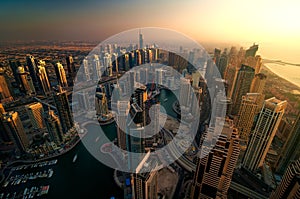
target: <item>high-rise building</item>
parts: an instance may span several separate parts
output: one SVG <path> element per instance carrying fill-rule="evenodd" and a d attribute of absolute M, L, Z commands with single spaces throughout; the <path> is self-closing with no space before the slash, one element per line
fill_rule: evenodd
<path fill-rule="evenodd" d="M 243 167 L 251 171 L 255 171 L 263 165 L 265 158 L 270 147 L 277 130 L 280 122 L 284 113 L 284 111 L 287 105 L 287 101 L 280 101 L 274 97 L 264 101 L 263 107 L 259 114 L 255 127 L 250 136 L 249 144 L 248 144 L 242 164 L 243 164 Z"/>
<path fill-rule="evenodd" d="M 239 111 L 242 99 L 242 96 L 249 92 L 252 80 L 253 80 L 254 74 L 254 69 L 248 66 L 244 65 L 242 65 L 240 69 L 237 72 L 236 81 L 235 79 L 234 88 L 233 86 L 231 97 L 233 104 L 231 112 L 232 115 L 236 115 L 238 112 Z"/>
<path fill-rule="evenodd" d="M 199 71 L 195 71 L 197 72 L 193 72 L 192 75 L 192 87 L 197 88 L 199 87 L 199 83 L 201 75 Z"/>
<path fill-rule="evenodd" d="M 291 162 L 295 161 L 300 158 L 300 115 L 299 113 L 295 121 L 287 139 L 276 162 L 275 168 L 276 166 L 276 172 L 283 174 L 286 169 Z"/>
<path fill-rule="evenodd" d="M 142 156 L 145 151 L 144 143 L 144 139 L 143 138 L 145 133 L 145 129 L 141 124 L 137 124 L 133 126 L 135 127 L 128 127 L 127 137 L 126 139 L 127 151 L 128 151 L 132 152 L 128 154 L 128 165 L 131 170 L 135 169 L 140 163 L 143 157 Z"/>
<path fill-rule="evenodd" d="M 266 75 L 262 73 L 259 73 L 255 75 L 251 85 L 250 92 L 251 93 L 259 93 L 263 94 L 264 93 L 264 89 L 266 82 L 267 77 Z"/>
<path fill-rule="evenodd" d="M 5 114 L 5 110 L 2 103 L 0 103 L 0 141 L 4 142 L 5 143 L 6 143 L 12 142 L 11 136 L 13 136 L 8 134 L 7 133 L 4 128 L 3 120 L 1 119 L 4 117 L 1 117 Z"/>
<path fill-rule="evenodd" d="M 224 120 L 223 118 L 217 118 L 216 125 L 213 127 L 209 127 L 206 132 L 202 136 L 203 142 L 201 148 L 200 157 L 198 160 L 196 171 L 193 182 L 192 187 L 191 198 L 195 199 L 206 198 L 227 198 L 227 192 L 229 188 L 234 170 L 239 154 L 239 138 L 237 130 L 233 125 L 233 121 L 228 119 Z"/>
<path fill-rule="evenodd" d="M 26 152 L 27 149 L 29 145 L 29 141 L 26 134 L 22 123 L 20 118 L 18 114 L 18 112 L 15 112 L 11 111 L 13 112 L 8 112 L 3 114 L 2 117 L 2 119 L 5 131 L 6 131 L 6 134 L 10 136 L 10 138 L 19 150 L 21 152 Z"/>
<path fill-rule="evenodd" d="M 58 86 L 58 91 L 53 95 L 55 104 L 57 108 L 59 118 L 62 125 L 63 131 L 65 133 L 73 127 L 74 125 L 73 117 L 71 111 L 69 104 L 67 93 L 65 90 L 63 90 L 61 86 Z"/>
<path fill-rule="evenodd" d="M 17 70 L 18 72 L 18 69 L 19 65 L 20 67 L 20 62 L 15 60 L 9 60 L 9 64 L 11 69 L 13 73 L 14 78 L 18 86 L 22 83 L 20 82 L 19 78 Z"/>
<path fill-rule="evenodd" d="M 143 49 L 144 47 L 143 34 L 141 33 L 141 29 L 139 32 L 139 49 Z"/>
<path fill-rule="evenodd" d="M 44 119 L 51 141 L 55 142 L 58 146 L 62 141 L 63 143 L 63 132 L 61 124 L 59 119 L 57 115 L 56 116 L 53 110 L 48 110 L 44 115 Z"/>
<path fill-rule="evenodd" d="M 68 78 L 73 81 L 76 74 L 76 70 L 74 60 L 73 62 L 73 57 L 70 55 L 66 57 L 67 68 L 68 74 Z M 71 81 L 70 83 L 72 83 Z"/>
<path fill-rule="evenodd" d="M 300 198 L 300 159 L 299 159 L 290 164 L 285 172 L 283 177 L 280 183 L 276 189 L 277 190 L 273 191 L 270 197 L 270 199 L 292 199 Z"/>
<path fill-rule="evenodd" d="M 49 95 L 51 93 L 51 89 L 50 82 L 49 83 L 47 72 L 45 66 L 45 61 L 40 60 L 39 63 L 37 73 L 38 78 L 40 85 L 40 87 L 44 95 Z"/>
<path fill-rule="evenodd" d="M 117 104 L 117 112 L 116 117 L 117 125 L 118 123 L 117 129 L 118 145 L 121 149 L 126 150 L 126 137 L 127 121 L 130 108 L 130 103 L 127 101 L 118 101 Z"/>
<path fill-rule="evenodd" d="M 241 144 L 244 146 L 247 145 L 252 127 L 254 122 L 254 119 L 257 113 L 257 110 L 261 101 L 261 98 L 262 94 L 258 93 L 248 93 L 242 97 L 242 100 L 238 115 L 237 115 L 235 123 L 237 128 L 239 132 Z"/>
<path fill-rule="evenodd" d="M 155 69 L 156 84 L 161 85 L 163 85 L 164 76 L 165 72 L 165 70 L 161 69 Z"/>
<path fill-rule="evenodd" d="M 5 72 L 3 68 L 0 68 L 0 100 L 2 103 L 5 102 L 9 102 L 13 100 L 13 98 L 10 91 L 7 79 L 5 75 Z"/>
<path fill-rule="evenodd" d="M 87 81 L 90 81 L 91 80 L 89 68 L 88 61 L 88 59 L 84 58 L 83 61 L 83 68 L 84 72 L 83 70 L 84 75 L 83 79 Z"/>
<path fill-rule="evenodd" d="M 133 198 L 136 199 L 154 199 L 158 198 L 157 194 L 158 188 L 158 173 L 157 169 L 158 165 L 157 160 L 149 158 L 149 152 L 143 159 L 140 163 L 135 170 L 135 173 L 132 174 L 132 182 Z"/>
<path fill-rule="evenodd" d="M 104 117 L 109 113 L 108 108 L 108 103 L 107 98 L 104 92 L 97 92 L 95 98 L 95 104 L 96 110 L 96 114 L 101 117 Z"/>
<path fill-rule="evenodd" d="M 258 45 L 254 43 L 251 47 L 248 47 L 250 48 L 246 50 L 245 57 L 246 58 L 250 56 L 253 57 L 255 57 L 257 51 L 259 46 Z"/>
<path fill-rule="evenodd" d="M 188 107 L 190 105 L 191 99 L 191 94 L 192 90 L 191 90 L 192 88 L 190 82 L 190 80 L 184 78 L 180 78 L 180 93 L 179 98 L 180 106 L 184 106 Z"/>
<path fill-rule="evenodd" d="M 44 124 L 43 117 L 44 110 L 42 104 L 38 102 L 39 103 L 35 103 L 31 104 L 25 106 L 27 113 L 34 129 L 39 129 L 44 128 Z"/>
<path fill-rule="evenodd" d="M 54 68 L 55 68 L 56 75 L 58 82 L 61 87 L 68 87 L 67 80 L 64 67 L 63 66 L 60 62 L 58 62 L 56 63 Z"/>
<path fill-rule="evenodd" d="M 23 69 L 25 68 L 21 66 L 18 68 L 18 72 L 19 78 L 21 82 L 21 92 L 27 95 L 34 95 L 36 92 L 35 87 L 32 80 L 30 75 L 28 75 L 30 74 Z"/>
<path fill-rule="evenodd" d="M 39 88 L 38 83 L 37 70 L 36 61 L 34 57 L 35 56 L 33 56 L 29 54 L 27 55 L 26 56 L 26 61 L 29 71 L 33 84 L 36 90 L 40 89 Z"/>

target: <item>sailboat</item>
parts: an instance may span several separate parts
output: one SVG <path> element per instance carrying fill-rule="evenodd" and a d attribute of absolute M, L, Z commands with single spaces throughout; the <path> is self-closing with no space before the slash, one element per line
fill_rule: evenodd
<path fill-rule="evenodd" d="M 73 156 L 73 162 L 72 160 L 73 164 L 77 159 L 77 154 L 75 154 L 74 158 Z"/>

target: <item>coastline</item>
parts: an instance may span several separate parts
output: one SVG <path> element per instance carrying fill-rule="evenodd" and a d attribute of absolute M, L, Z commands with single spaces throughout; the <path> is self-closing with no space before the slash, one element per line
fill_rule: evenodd
<path fill-rule="evenodd" d="M 272 70 L 272 66 L 269 65 L 272 64 L 276 64 L 274 63 L 263 63 L 263 67 L 264 67 L 270 71 L 270 72 L 283 79 L 287 81 L 300 89 L 300 83 L 298 83 L 292 80 L 288 77 L 285 75 L 283 75 L 279 73 L 273 69 Z M 300 71 L 300 66 L 299 68 L 299 73 Z"/>

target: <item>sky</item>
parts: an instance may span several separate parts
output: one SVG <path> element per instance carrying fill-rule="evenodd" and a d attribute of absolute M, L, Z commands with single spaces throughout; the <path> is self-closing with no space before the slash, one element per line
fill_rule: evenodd
<path fill-rule="evenodd" d="M 188 36 L 199 42 L 230 43 L 236 43 L 246 47 L 250 46 L 254 42 L 260 45 L 260 53 L 264 58 L 279 59 L 296 63 L 300 63 L 300 11 L 300 0 L 250 0 L 183 0 L 146 0 L 64 0 L 41 1 L 35 0 L 12 0 L 8 1 L 0 0 L 0 40 L 37 40 L 41 39 L 50 40 L 95 40 L 100 41 L 125 30 L 142 27 L 159 27 L 172 29 Z"/>

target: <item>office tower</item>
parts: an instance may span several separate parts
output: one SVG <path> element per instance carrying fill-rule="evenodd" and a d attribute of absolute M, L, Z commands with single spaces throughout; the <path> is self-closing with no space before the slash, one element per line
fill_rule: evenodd
<path fill-rule="evenodd" d="M 264 101 L 263 107 L 259 114 L 255 127 L 250 136 L 249 143 L 246 150 L 244 158 L 242 163 L 245 168 L 251 171 L 255 171 L 262 166 L 267 153 L 278 128 L 278 126 L 282 118 L 285 109 L 287 105 L 287 101 L 280 101 L 274 97 Z"/>
<path fill-rule="evenodd" d="M 8 134 L 7 133 L 4 128 L 4 125 L 2 119 L 4 117 L 1 117 L 5 114 L 5 110 L 2 103 L 0 103 L 0 141 L 5 142 L 3 143 L 8 143 L 12 141 L 10 137 L 12 136 Z"/>
<path fill-rule="evenodd" d="M 191 98 L 191 94 L 192 90 L 190 89 L 192 89 L 190 84 L 190 80 L 184 78 L 180 78 L 180 94 L 179 99 L 180 105 L 181 107 L 186 106 L 184 107 L 189 107 Z"/>
<path fill-rule="evenodd" d="M 215 47 L 213 60 L 216 65 L 220 64 L 219 63 L 219 61 L 221 54 L 221 50 L 216 48 Z"/>
<path fill-rule="evenodd" d="M 201 148 L 200 157 L 197 164 L 196 172 L 194 176 L 192 187 L 191 198 L 195 199 L 208 198 L 227 198 L 227 192 L 229 188 L 231 181 L 234 169 L 238 158 L 239 152 L 239 138 L 237 129 L 233 125 L 233 121 L 228 119 L 224 120 L 223 118 L 217 118 L 216 125 L 213 127 L 209 127 L 206 132 L 202 136 L 203 142 Z"/>
<path fill-rule="evenodd" d="M 95 101 L 96 110 L 96 114 L 101 117 L 105 117 L 109 112 L 108 109 L 108 105 L 107 98 L 104 92 L 96 92 Z"/>
<path fill-rule="evenodd" d="M 300 198 L 300 159 L 295 160 L 297 161 L 291 163 L 288 167 L 284 174 L 284 175 L 280 183 L 276 189 L 272 193 L 270 197 L 270 199 L 293 199 Z"/>
<path fill-rule="evenodd" d="M 104 57 L 103 58 L 103 64 L 105 71 L 106 75 L 105 73 L 106 76 L 110 76 L 114 75 L 112 73 L 112 64 L 111 55 L 109 53 L 105 53 Z"/>
<path fill-rule="evenodd" d="M 8 112 L 3 114 L 2 116 L 2 120 L 6 134 L 10 136 L 10 138 L 19 150 L 21 152 L 25 152 L 29 145 L 29 141 L 26 134 L 22 123 L 20 118 L 19 117 L 18 112 L 15 112 L 11 111 L 13 112 Z"/>
<path fill-rule="evenodd" d="M 1 66 L 0 71 L 0 100 L 2 103 L 7 102 L 13 101 L 13 96 L 12 98 L 11 93 L 9 89 L 9 84 L 8 86 L 9 82 L 7 80 L 4 69 Z"/>
<path fill-rule="evenodd" d="M 226 93 L 224 91 L 220 90 L 216 95 L 216 96 L 213 100 L 213 104 L 212 117 L 210 118 L 215 119 L 218 117 L 225 117 L 227 115 L 228 111 L 230 108 L 231 104 L 231 100 L 226 97 Z M 211 121 L 211 122 L 213 125 L 215 121 Z"/>
<path fill-rule="evenodd" d="M 18 72 L 17 73 L 18 69 L 19 65 L 20 67 L 20 62 L 15 60 L 9 60 L 9 64 L 11 69 L 13 73 L 14 78 L 18 86 L 20 86 L 21 83 L 19 79 Z"/>
<path fill-rule="evenodd" d="M 248 56 L 255 57 L 256 53 L 258 49 L 258 45 L 256 45 L 255 43 L 250 47 L 248 47 L 250 48 L 246 50 L 245 54 L 245 58 L 250 57 Z"/>
<path fill-rule="evenodd" d="M 51 93 L 51 89 L 50 82 L 49 83 L 47 72 L 45 66 L 45 61 L 40 60 L 39 63 L 37 73 L 38 78 L 40 85 L 40 87 L 44 95 L 49 95 Z"/>
<path fill-rule="evenodd" d="M 194 91 L 194 95 L 193 93 L 192 98 L 191 104 L 192 104 L 191 108 L 192 110 L 191 109 L 192 116 L 196 117 L 200 115 L 201 107 L 201 106 L 203 102 L 203 92 L 202 88 L 195 88 Z"/>
<path fill-rule="evenodd" d="M 112 56 L 112 65 L 113 69 L 116 73 L 117 75 L 119 72 L 119 66 L 118 57 L 118 53 L 113 53 Z"/>
<path fill-rule="evenodd" d="M 76 70 L 74 60 L 73 62 L 73 57 L 70 55 L 66 57 L 67 69 L 68 73 L 68 77 L 72 80 L 73 80 L 76 74 Z"/>
<path fill-rule="evenodd" d="M 23 69 L 25 68 L 21 66 L 18 68 L 18 72 L 19 78 L 21 82 L 21 92 L 27 95 L 34 95 L 36 92 L 35 88 L 30 75 L 28 75 L 30 74 Z"/>
<path fill-rule="evenodd" d="M 205 74 L 205 78 L 207 83 L 207 86 L 210 87 L 213 85 L 214 79 L 214 78 L 216 71 L 213 70 L 215 70 L 215 66 L 213 61 L 212 59 L 208 59 L 207 62 Z"/>
<path fill-rule="evenodd" d="M 58 113 L 59 118 L 62 125 L 63 132 L 65 133 L 73 127 L 74 125 L 73 117 L 71 111 L 69 104 L 67 93 L 61 86 L 59 86 L 57 87 L 58 91 L 53 95 L 54 100 Z"/>
<path fill-rule="evenodd" d="M 147 90 L 146 86 L 142 86 L 138 88 L 137 88 L 132 95 L 133 99 L 132 100 L 136 102 L 139 106 L 140 107 L 144 110 L 145 110 L 145 103 L 147 99 Z"/>
<path fill-rule="evenodd" d="M 146 134 L 145 143 L 145 147 L 152 147 L 154 142 L 155 142 L 156 138 L 159 133 L 160 129 L 160 125 L 159 121 L 160 117 L 160 105 L 158 104 L 156 104 L 151 106 L 150 110 L 148 110 L 149 114 L 149 118 L 147 118 L 148 124 L 147 122 L 147 126 L 145 126 L 145 136 Z"/>
<path fill-rule="evenodd" d="M 157 194 L 158 188 L 158 173 L 157 169 L 158 165 L 157 160 L 151 158 L 149 154 L 149 152 L 143 159 L 140 163 L 135 170 L 135 173 L 132 174 L 132 184 L 133 198 L 136 199 L 156 199 L 158 198 Z"/>
<path fill-rule="evenodd" d="M 88 59 L 84 58 L 83 61 L 83 68 L 84 72 L 83 70 L 84 75 L 83 79 L 87 81 L 90 81 L 91 80 L 89 68 L 88 61 Z"/>
<path fill-rule="evenodd" d="M 266 82 L 267 77 L 266 75 L 262 73 L 259 73 L 255 75 L 251 85 L 250 92 L 251 93 L 259 93 L 263 94 L 264 93 L 264 89 Z"/>
<path fill-rule="evenodd" d="M 165 71 L 162 69 L 155 69 L 156 84 L 159 85 L 163 85 Z"/>
<path fill-rule="evenodd" d="M 128 94 L 132 95 L 135 91 L 135 87 L 134 89 L 135 83 L 135 71 L 131 71 L 127 72 L 130 74 L 127 76 L 128 85 L 127 86 L 128 88 L 127 87 L 128 91 Z"/>
<path fill-rule="evenodd" d="M 259 106 L 260 108 L 261 98 L 262 94 L 258 93 L 248 93 L 242 97 L 242 100 L 239 112 L 236 118 L 235 125 L 239 132 L 240 138 L 240 142 L 243 147 L 245 147 L 248 143 L 249 138 L 250 134 L 254 121 L 254 119 L 258 111 L 257 111 Z"/>
<path fill-rule="evenodd" d="M 67 80 L 64 67 L 63 66 L 61 63 L 57 62 L 55 65 L 55 71 L 58 83 L 60 86 L 65 88 L 68 87 Z"/>
<path fill-rule="evenodd" d="M 63 132 L 61 124 L 59 119 L 57 115 L 55 115 L 54 111 L 49 109 L 45 114 L 44 112 L 44 119 L 46 126 L 48 132 L 51 140 L 52 141 L 56 143 L 58 146 L 62 141 L 63 143 Z"/>
<path fill-rule="evenodd" d="M 82 91 L 77 92 L 76 95 L 78 102 L 79 106 L 82 110 L 86 111 L 90 110 L 91 105 L 90 107 L 89 95 L 87 91 L 82 90 Z"/>
<path fill-rule="evenodd" d="M 250 88 L 254 75 L 254 69 L 248 66 L 244 65 L 242 65 L 240 69 L 237 72 L 237 74 L 233 89 L 232 88 L 232 93 L 231 97 L 233 104 L 231 111 L 232 116 L 233 115 L 236 115 L 238 112 L 241 104 L 242 96 L 249 92 Z"/>
<path fill-rule="evenodd" d="M 144 47 L 143 34 L 142 35 L 141 30 L 139 30 L 139 49 L 143 49 Z"/>
<path fill-rule="evenodd" d="M 133 170 L 134 169 L 138 166 L 141 161 L 143 157 L 142 156 L 145 151 L 144 140 L 143 138 L 145 133 L 145 129 L 140 122 L 140 124 L 130 125 L 133 123 L 129 124 L 126 141 L 126 147 L 127 151 L 133 152 L 128 154 L 128 159 L 129 169 Z"/>
<path fill-rule="evenodd" d="M 262 59 L 260 55 L 256 55 L 255 58 L 256 62 L 255 67 L 255 74 L 261 73 L 260 72 L 262 64 Z"/>
<path fill-rule="evenodd" d="M 228 64 L 228 60 L 227 49 L 225 49 L 223 53 L 222 53 L 220 58 L 219 59 L 218 64 L 217 62 L 217 67 L 220 73 L 222 79 L 223 78 L 225 77 L 225 72 Z"/>
<path fill-rule="evenodd" d="M 102 69 L 100 61 L 98 55 L 93 55 L 92 64 L 93 74 L 92 79 L 98 81 L 101 79 L 102 75 Z"/>
<path fill-rule="evenodd" d="M 300 115 L 299 113 L 295 121 L 287 139 L 276 162 L 276 172 L 282 174 L 283 174 L 286 169 L 291 162 L 295 161 L 300 158 Z"/>
<path fill-rule="evenodd" d="M 117 110 L 116 119 L 117 125 L 118 123 L 117 129 L 118 145 L 121 149 L 126 150 L 126 138 L 127 120 L 130 108 L 130 103 L 127 101 L 118 101 L 117 104 Z"/>
<path fill-rule="evenodd" d="M 25 106 L 27 113 L 34 129 L 39 129 L 44 128 L 44 124 L 43 117 L 44 110 L 42 104 L 38 102 L 39 103 L 35 103 L 31 104 Z"/>
<path fill-rule="evenodd" d="M 192 75 L 192 87 L 197 88 L 199 87 L 199 83 L 201 75 L 200 72 L 196 71 L 198 72 L 193 72 Z"/>
<path fill-rule="evenodd" d="M 39 89 L 38 84 L 37 69 L 37 68 L 36 64 L 35 59 L 32 55 L 28 54 L 27 56 L 26 54 L 26 61 L 29 71 L 33 84 L 36 90 L 38 90 Z"/>

